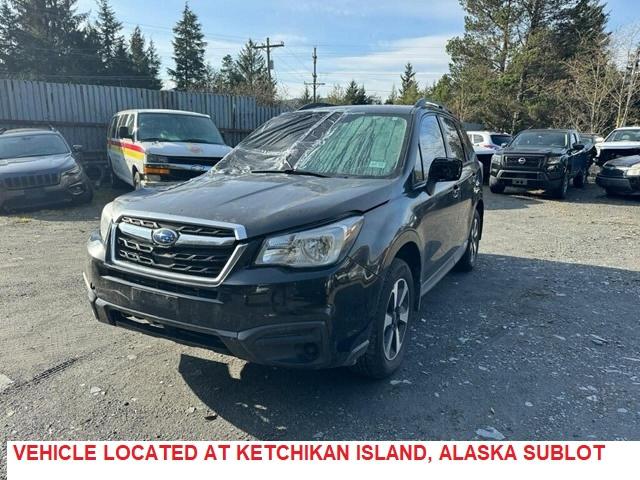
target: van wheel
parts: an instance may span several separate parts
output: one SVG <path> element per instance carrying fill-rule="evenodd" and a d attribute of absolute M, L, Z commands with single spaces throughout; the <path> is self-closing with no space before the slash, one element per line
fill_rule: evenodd
<path fill-rule="evenodd" d="M 587 175 L 586 174 L 583 170 L 579 170 L 581 171 L 573 178 L 573 186 L 577 188 L 584 188 L 585 184 L 586 184 L 586 179 Z"/>
<path fill-rule="evenodd" d="M 409 339 L 409 326 L 412 322 L 415 314 L 415 298 L 414 283 L 412 273 L 407 263 L 400 259 L 394 259 L 385 278 L 375 314 L 372 320 L 373 324 L 368 349 L 351 368 L 356 373 L 372 378 L 379 379 L 387 377 L 397 370 L 401 364 L 406 350 L 406 345 Z"/>
<path fill-rule="evenodd" d="M 138 171 L 135 171 L 134 175 L 133 176 L 133 185 L 135 190 L 138 190 L 142 188 L 142 180 L 141 176 Z"/>
<path fill-rule="evenodd" d="M 458 271 L 467 272 L 472 270 L 476 262 L 479 249 L 480 233 L 481 220 L 478 210 L 475 210 L 473 219 L 469 234 L 469 235 L 466 251 L 454 267 Z"/>

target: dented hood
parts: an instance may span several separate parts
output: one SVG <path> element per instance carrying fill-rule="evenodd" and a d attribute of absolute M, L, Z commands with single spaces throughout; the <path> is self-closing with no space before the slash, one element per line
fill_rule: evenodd
<path fill-rule="evenodd" d="M 142 211 L 151 216 L 166 214 L 243 225 L 249 238 L 308 225 L 318 224 L 351 214 L 365 212 L 389 200 L 395 181 L 388 179 L 329 178 L 324 178 L 276 173 L 247 173 L 239 175 L 203 175 L 180 185 L 160 189 L 136 191 L 118 198 L 114 203 L 114 213 L 116 217 L 126 211 Z"/>

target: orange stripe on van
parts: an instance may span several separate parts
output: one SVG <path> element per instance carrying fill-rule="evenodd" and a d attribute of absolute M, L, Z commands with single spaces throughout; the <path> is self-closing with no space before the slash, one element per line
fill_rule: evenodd
<path fill-rule="evenodd" d="M 146 151 L 141 146 L 135 145 L 135 144 L 117 140 L 108 140 L 108 144 L 114 146 L 126 149 L 132 150 L 138 152 L 143 153 Z"/>

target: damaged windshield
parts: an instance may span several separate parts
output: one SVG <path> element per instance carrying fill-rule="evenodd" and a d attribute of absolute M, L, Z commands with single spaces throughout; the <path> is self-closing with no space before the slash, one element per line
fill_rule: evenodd
<path fill-rule="evenodd" d="M 277 171 L 285 173 L 302 173 L 322 176 L 388 177 L 397 169 L 407 132 L 407 118 L 399 115 L 355 113 L 328 111 L 309 111 L 283 114 L 271 120 L 254 132 L 242 142 L 213 169 L 212 173 L 228 173 Z"/>

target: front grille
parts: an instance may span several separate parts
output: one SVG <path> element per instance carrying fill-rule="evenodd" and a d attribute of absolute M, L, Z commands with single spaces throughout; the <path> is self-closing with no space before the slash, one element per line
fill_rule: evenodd
<path fill-rule="evenodd" d="M 541 167 L 543 161 L 543 157 L 536 156 L 520 155 L 514 156 L 505 156 L 505 163 L 506 167 L 511 168 L 533 169 L 537 169 Z M 524 159 L 524 163 L 520 163 L 520 159 Z"/>
<path fill-rule="evenodd" d="M 6 188 L 11 189 L 21 189 L 42 187 L 56 185 L 60 183 L 60 176 L 56 173 L 50 173 L 48 174 L 37 174 L 14 176 L 5 178 L 4 181 Z"/>
<path fill-rule="evenodd" d="M 220 227 L 215 227 L 186 224 L 179 224 L 161 220 L 151 220 L 127 216 L 123 216 L 120 221 L 133 225 L 145 227 L 150 229 L 165 228 L 169 228 L 180 233 L 213 237 L 234 237 L 235 233 L 233 229 Z"/>
<path fill-rule="evenodd" d="M 222 157 L 191 157 L 171 156 L 167 156 L 168 163 L 183 165 L 202 165 L 210 167 L 216 165 L 220 161 Z"/>
<path fill-rule="evenodd" d="M 182 224 L 161 220 L 152 220 L 128 216 L 124 216 L 116 228 L 113 239 L 113 253 L 116 261 L 148 268 L 163 272 L 202 278 L 214 279 L 220 275 L 232 256 L 236 247 L 235 232 L 231 229 L 220 227 L 202 226 L 191 224 Z M 179 241 L 171 246 L 158 245 L 152 241 L 152 231 L 157 228 L 171 228 L 179 234 Z M 133 226 L 127 228 L 126 224 Z"/>
<path fill-rule="evenodd" d="M 600 175 L 605 177 L 618 178 L 624 177 L 625 171 L 622 170 L 612 166 L 606 166 L 601 170 Z"/>

